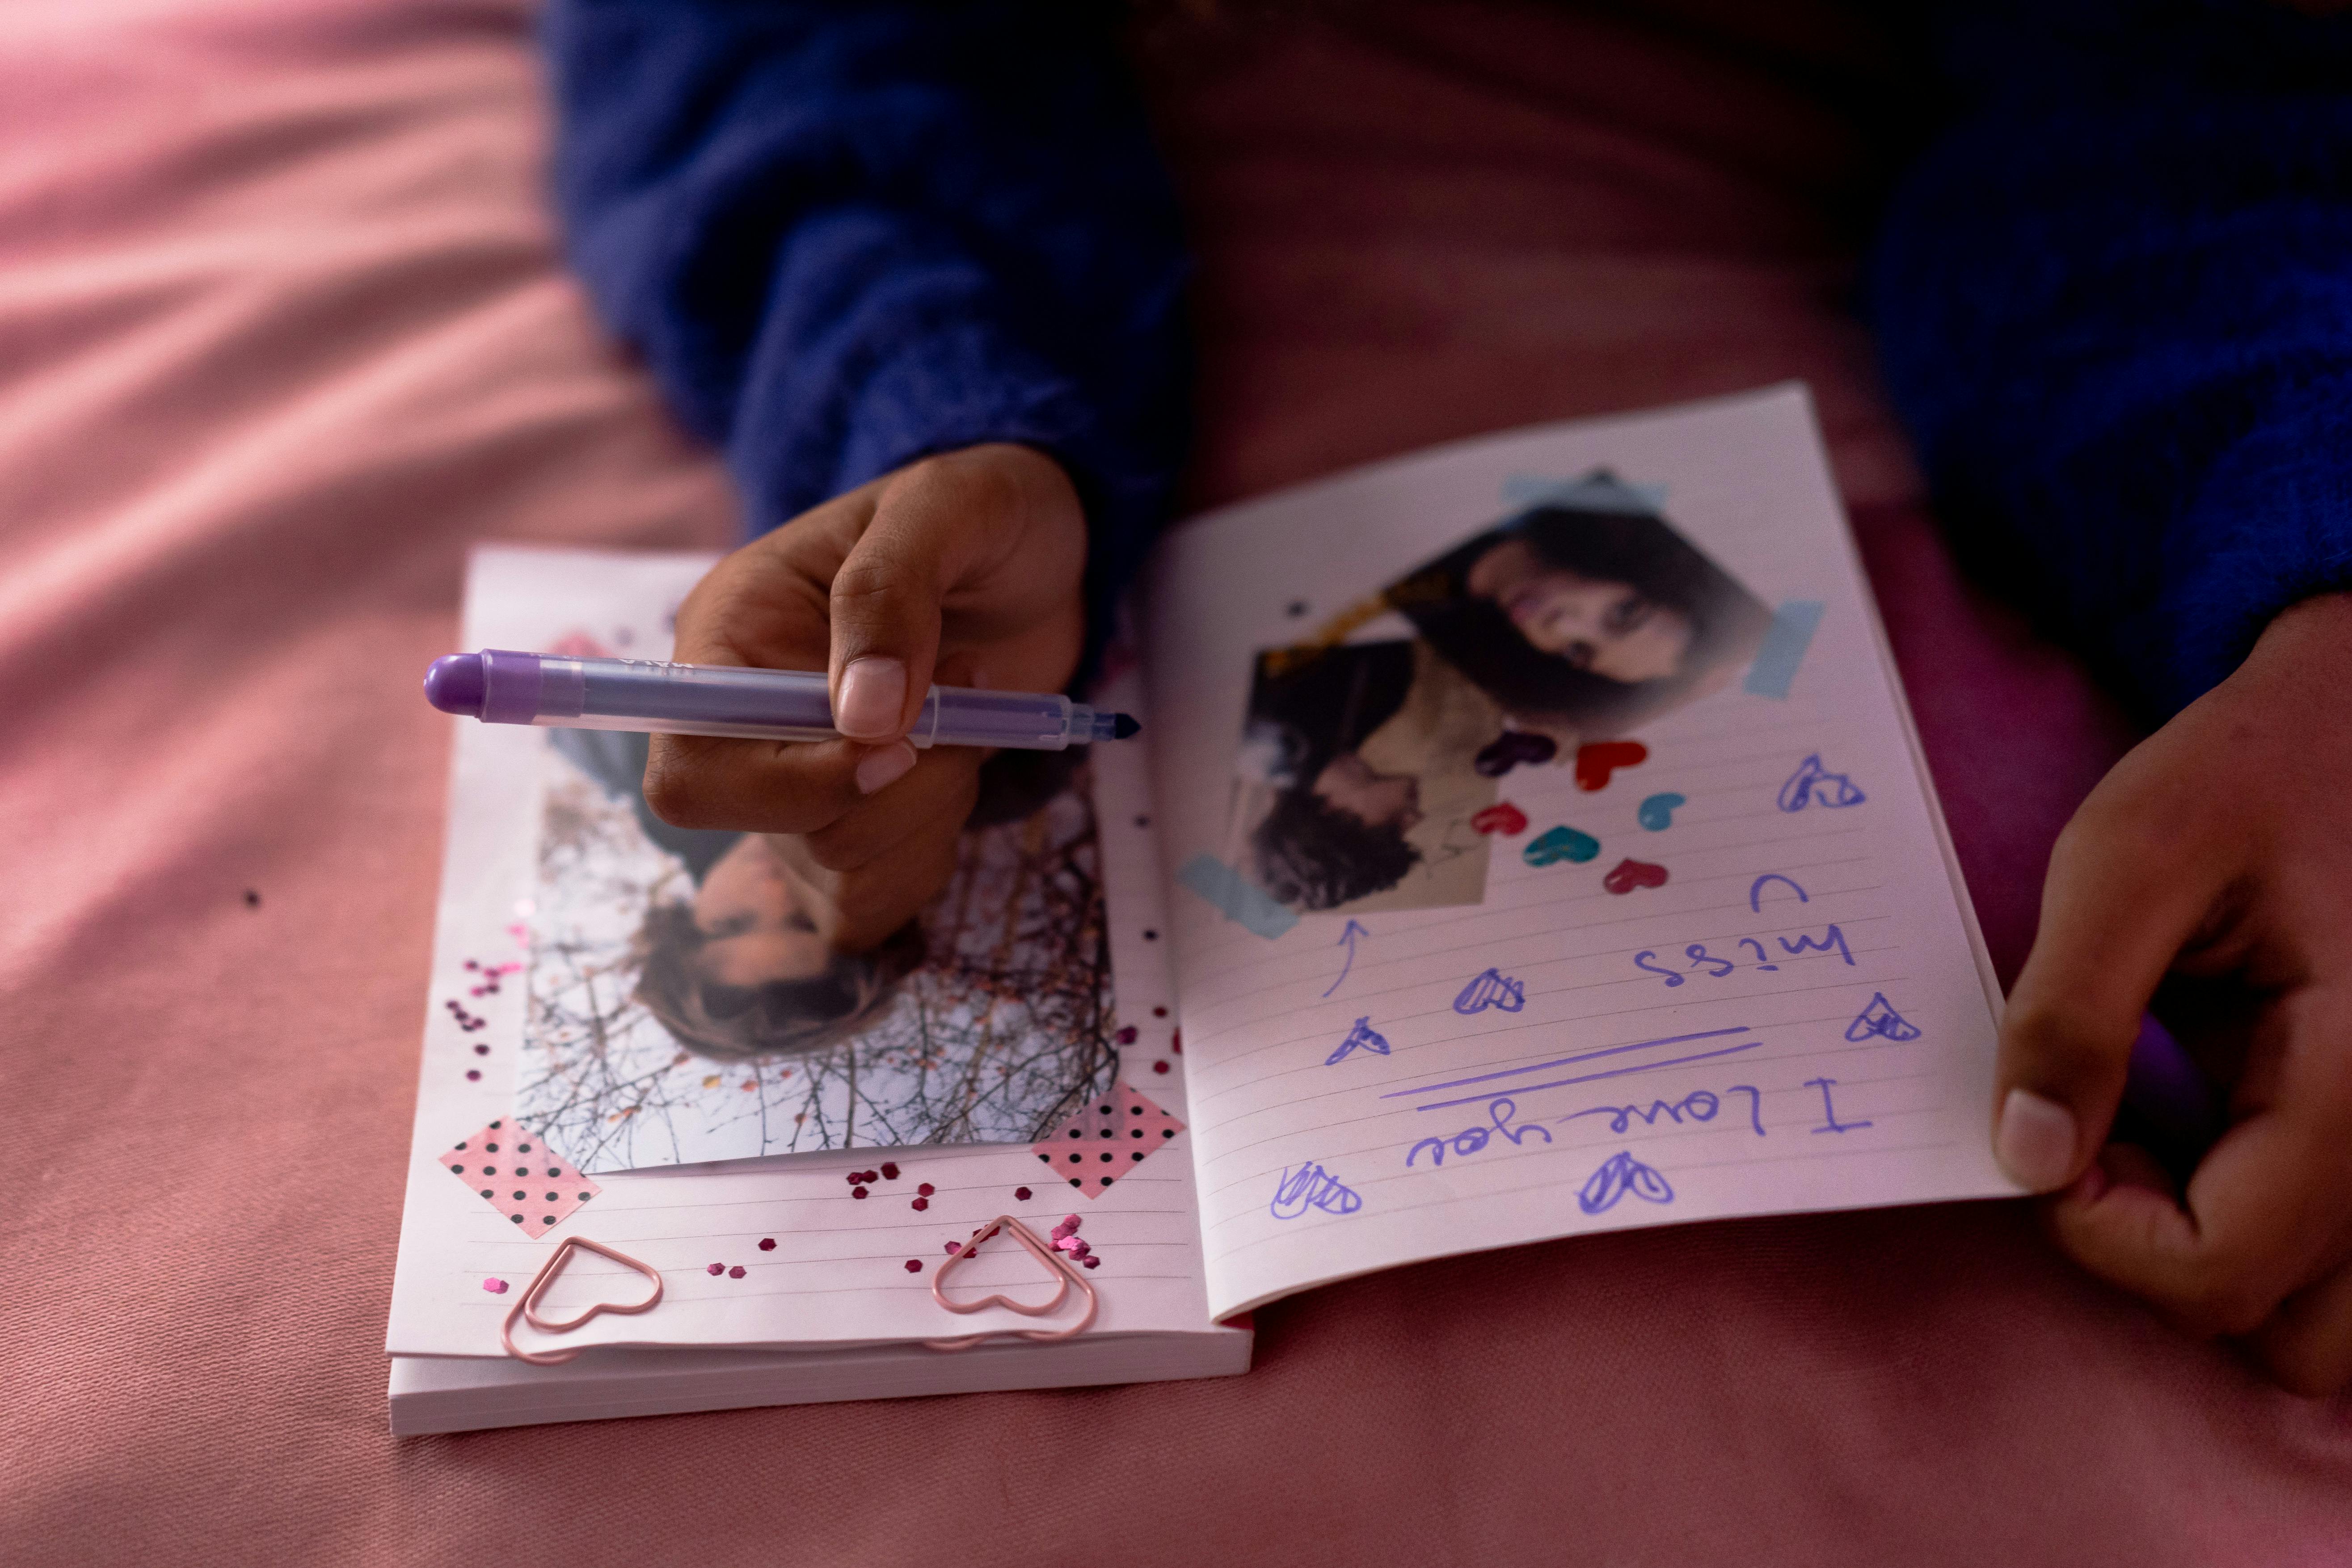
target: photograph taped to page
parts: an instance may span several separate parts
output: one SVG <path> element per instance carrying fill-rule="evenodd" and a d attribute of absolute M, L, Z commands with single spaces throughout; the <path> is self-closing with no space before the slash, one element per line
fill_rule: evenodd
<path fill-rule="evenodd" d="M 1644 721 L 1727 686 L 1755 655 L 1771 618 L 1764 605 L 1673 528 L 1650 496 L 1598 470 L 1470 538 L 1335 618 L 1306 643 L 1261 652 L 1256 660 L 1226 840 L 1233 863 L 1277 902 L 1298 911 L 1347 913 L 1475 904 L 1483 900 L 1490 843 L 1469 820 L 1497 799 L 1497 785 L 1478 760 L 1509 731 L 1543 738 L 1556 764 L 1571 761 L 1579 745 L 1633 735 Z M 1400 616 L 1412 636 L 1380 635 Z"/>
<path fill-rule="evenodd" d="M 1118 1069 L 1103 892 L 1085 752 L 1004 752 L 990 763 L 949 884 L 911 925 L 867 954 L 836 954 L 821 940 L 763 835 L 676 828 L 652 815 L 641 793 L 648 738 L 627 732 L 551 729 L 518 1118 L 590 1173 L 824 1150 L 952 1143 L 1026 1144 L 1112 1085 Z"/>

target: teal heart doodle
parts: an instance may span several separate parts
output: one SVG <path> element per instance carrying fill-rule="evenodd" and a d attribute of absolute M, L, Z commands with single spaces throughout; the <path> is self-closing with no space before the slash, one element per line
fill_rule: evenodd
<path fill-rule="evenodd" d="M 1679 794 L 1668 792 L 1651 795 L 1641 802 L 1637 811 L 1637 820 L 1643 830 L 1663 831 L 1672 826 L 1673 811 L 1686 804 L 1685 797 Z"/>
<path fill-rule="evenodd" d="M 1578 863 L 1591 861 L 1600 854 L 1601 846 L 1598 838 L 1564 825 L 1557 826 L 1534 838 L 1523 849 L 1523 858 L 1530 866 L 1544 867 L 1564 860 Z"/>

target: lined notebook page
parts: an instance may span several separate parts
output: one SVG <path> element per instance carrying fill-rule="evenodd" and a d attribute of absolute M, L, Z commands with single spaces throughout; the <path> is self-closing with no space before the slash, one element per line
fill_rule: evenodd
<path fill-rule="evenodd" d="M 538 1349 L 604 1344 L 822 1347 L 1039 1327 L 1000 1309 L 954 1317 L 933 1302 L 929 1286 L 948 1248 L 1001 1214 L 1020 1215 L 1042 1237 L 1069 1212 L 1102 1264 L 1086 1276 L 1100 1300 L 1096 1333 L 1209 1332 L 1187 1135 L 1180 1131 L 1107 1190 L 1083 1195 L 1055 1178 L 1028 1145 L 870 1150 L 595 1175 L 585 1183 L 547 1177 L 573 1164 L 514 1126 L 514 1079 L 522 1030 L 525 988 L 510 980 L 486 994 L 481 967 L 528 952 L 546 737 L 538 730 L 455 721 L 456 753 L 423 1066 L 387 1345 L 391 1354 L 499 1356 L 499 1324 L 551 1253 L 568 1237 L 590 1237 L 652 1265 L 664 1276 L 661 1305 L 642 1316 L 601 1315 L 557 1342 L 521 1332 Z M 576 634 L 626 643 L 643 657 L 667 657 L 667 615 L 709 564 L 708 556 L 497 549 L 478 552 L 470 574 L 462 646 L 548 648 Z M 1107 746 L 1097 758 L 1097 807 L 1118 1006 L 1139 1022 L 1121 1077 L 1182 1120 L 1181 1059 L 1166 1050 L 1172 1026 L 1162 944 L 1140 934 L 1162 923 L 1150 856 L 1142 754 Z M 1052 1294 L 1035 1262 L 1001 1239 L 959 1269 L 950 1293 L 968 1300 L 999 1290 L 1031 1302 Z M 555 1316 L 644 1297 L 641 1281 L 594 1254 L 576 1253 L 545 1300 Z M 533 1200 L 522 1215 L 519 1224 L 502 1201 L 517 1194 Z"/>
<path fill-rule="evenodd" d="M 2008 1194 L 1986 1146 L 1998 995 L 1833 492 L 1804 391 L 1784 388 L 1651 416 L 1565 425 L 1458 445 L 1213 514 L 1174 533 L 1151 582 L 1153 779 L 1171 897 L 1210 1305 L 1220 1317 L 1325 1281 L 1422 1258 L 1591 1231 L 1718 1217 Z M 1566 752 L 1556 765 L 1519 764 L 1497 781 L 1485 834 L 1456 825 L 1435 853 L 1485 853 L 1485 900 L 1476 906 L 1282 915 L 1206 872 L 1214 864 L 1248 882 L 1233 823 L 1236 749 L 1251 699 L 1253 657 L 1510 515 L 1517 500 L 1600 468 L 1655 497 L 1671 524 L 1775 613 L 1761 650 L 1726 687 L 1633 729 L 1647 755 L 1587 789 Z M 1391 616 L 1352 632 L 1358 641 L 1412 635 Z"/>

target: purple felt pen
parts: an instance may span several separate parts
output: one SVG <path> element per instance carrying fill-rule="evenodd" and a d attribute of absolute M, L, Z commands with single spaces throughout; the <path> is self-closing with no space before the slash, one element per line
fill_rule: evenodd
<path fill-rule="evenodd" d="M 426 699 L 438 710 L 494 723 L 799 741 L 835 739 L 824 673 L 487 650 L 443 657 L 430 666 L 424 681 Z M 1130 715 L 1098 710 L 1060 696 L 933 685 L 907 739 L 919 748 L 949 745 L 1046 750 L 1132 736 L 1140 726 Z"/>

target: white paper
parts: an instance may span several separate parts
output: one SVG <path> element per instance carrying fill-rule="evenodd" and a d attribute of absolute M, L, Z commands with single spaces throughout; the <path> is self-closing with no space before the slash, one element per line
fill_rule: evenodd
<path fill-rule="evenodd" d="M 1101 1302 L 1094 1334 L 1207 1331 L 1188 1136 L 1181 1134 L 1097 1196 L 1072 1192 L 1026 1145 L 869 1150 L 593 1176 L 602 1191 L 535 1240 L 443 1164 L 441 1156 L 495 1120 L 510 1120 L 526 994 L 511 978 L 483 994 L 481 973 L 527 955 L 535 885 L 543 732 L 455 719 L 456 763 L 415 1129 L 387 1347 L 395 1355 L 498 1355 L 499 1323 L 545 1260 L 566 1237 L 587 1237 L 652 1265 L 664 1278 L 660 1306 L 640 1316 L 602 1315 L 557 1342 L 521 1332 L 533 1349 L 605 1344 L 815 1347 L 958 1336 L 987 1330 L 1055 1328 L 1068 1317 L 1026 1320 L 999 1309 L 955 1317 L 935 1304 L 929 1286 L 949 1247 L 1002 1214 L 1019 1215 L 1042 1237 L 1067 1212 L 1102 1264 L 1084 1275 Z M 629 635 L 633 653 L 658 658 L 666 615 L 709 565 L 708 558 L 491 548 L 474 557 L 462 646 L 538 647 L 570 626 Z M 1118 1005 L 1139 1033 L 1122 1047 L 1123 1077 L 1153 1101 L 1182 1116 L 1181 1058 L 1174 1052 L 1164 944 L 1140 934 L 1162 923 L 1154 879 L 1139 750 L 1097 747 L 1096 772 Z M 1036 1262 L 1000 1239 L 959 1270 L 950 1294 L 969 1300 L 1000 1289 L 1026 1302 L 1053 1293 Z M 550 1314 L 642 1299 L 644 1285 L 615 1264 L 579 1252 L 545 1299 Z M 855 1197 L 847 1174 L 887 1162 L 899 1171 Z"/>
<path fill-rule="evenodd" d="M 1587 792 L 1565 766 L 1517 766 L 1497 785 L 1528 826 L 1490 838 L 1482 906 L 1309 913 L 1269 941 L 1185 887 L 1170 893 L 1211 1307 L 1221 1317 L 1334 1279 L 1432 1257 L 1591 1231 L 1728 1216 L 2010 1194 L 1986 1147 L 1998 995 L 1801 388 L 1788 387 L 1649 415 L 1556 426 L 1455 445 L 1223 510 L 1175 531 L 1154 568 L 1148 655 L 1162 866 L 1175 879 L 1206 855 L 1234 861 L 1237 758 L 1256 650 L 1298 641 L 1307 626 L 1512 515 L 1529 496 L 1604 468 L 1634 491 L 1663 489 L 1665 519 L 1766 606 L 1822 606 L 1785 698 L 1729 686 L 1635 727 L 1649 757 Z M 1525 847 L 1557 825 L 1600 840 L 1596 858 L 1531 866 Z M 1603 877 L 1625 858 L 1666 868 L 1666 885 L 1607 892 Z M 1664 794 L 1685 797 L 1656 830 L 1640 824 L 1641 802 Z M 1410 634 L 1395 616 L 1359 626 L 1352 641 Z"/>

